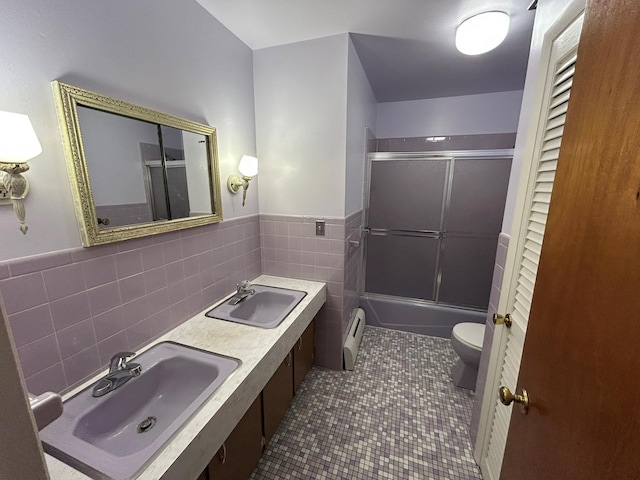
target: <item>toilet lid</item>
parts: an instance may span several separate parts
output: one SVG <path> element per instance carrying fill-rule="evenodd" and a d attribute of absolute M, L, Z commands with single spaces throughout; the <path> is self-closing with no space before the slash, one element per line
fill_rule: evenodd
<path fill-rule="evenodd" d="M 453 329 L 453 335 L 461 342 L 473 348 L 480 350 L 482 349 L 485 328 L 484 324 L 466 322 L 455 325 Z"/>

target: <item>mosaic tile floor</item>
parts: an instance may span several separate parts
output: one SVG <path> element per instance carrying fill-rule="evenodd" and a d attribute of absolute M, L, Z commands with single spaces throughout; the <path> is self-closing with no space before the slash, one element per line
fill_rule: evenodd
<path fill-rule="evenodd" d="M 328 371 L 315 368 L 309 373 L 286 416 L 250 479 L 326 479 L 330 480 L 407 479 L 423 480 L 430 479 L 468 480 L 482 478 L 472 456 L 468 432 L 474 394 L 453 386 L 448 374 L 456 358 L 449 340 L 378 328 L 366 327 L 355 370 L 351 372 Z"/>

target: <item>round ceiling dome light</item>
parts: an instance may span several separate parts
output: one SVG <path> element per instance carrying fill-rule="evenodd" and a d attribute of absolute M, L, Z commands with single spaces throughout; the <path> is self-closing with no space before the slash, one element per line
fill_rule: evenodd
<path fill-rule="evenodd" d="M 456 48 L 462 53 L 468 55 L 477 55 L 482 54 L 494 49 L 503 42 L 507 35 L 509 29 L 510 19 L 508 14 L 498 11 L 492 11 L 479 14 L 471 17 L 463 21 L 457 28 L 455 40 Z"/>

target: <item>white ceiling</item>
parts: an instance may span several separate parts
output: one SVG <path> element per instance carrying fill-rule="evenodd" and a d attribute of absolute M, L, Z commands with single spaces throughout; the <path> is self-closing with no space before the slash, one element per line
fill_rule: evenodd
<path fill-rule="evenodd" d="M 349 32 L 378 101 L 382 102 L 516 90 L 523 88 L 530 41 L 535 12 L 526 10 L 531 1 L 523 0 L 196 0 L 253 50 Z M 458 53 L 454 45 L 455 28 L 463 20 L 477 13 L 498 9 L 511 15 L 510 31 L 504 43 L 493 51 L 481 56 L 469 57 Z"/>

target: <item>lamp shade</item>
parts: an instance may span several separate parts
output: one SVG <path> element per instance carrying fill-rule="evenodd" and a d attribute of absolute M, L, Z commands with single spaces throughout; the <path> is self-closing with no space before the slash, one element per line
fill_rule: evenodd
<path fill-rule="evenodd" d="M 239 171 L 243 176 L 252 177 L 256 176 L 258 173 L 258 160 L 256 157 L 245 155 L 243 155 L 240 161 L 238 168 Z"/>
<path fill-rule="evenodd" d="M 503 12 L 494 11 L 479 14 L 471 17 L 462 22 L 456 30 L 455 44 L 457 49 L 462 53 L 468 55 L 478 55 L 489 51 L 495 48 L 503 42 L 506 37 L 509 30 L 510 20 L 509 15 Z"/>
<path fill-rule="evenodd" d="M 24 163 L 42 152 L 42 148 L 30 121 L 27 115 L 8 112 L 0 111 L 0 162 L 13 163 Z"/>

